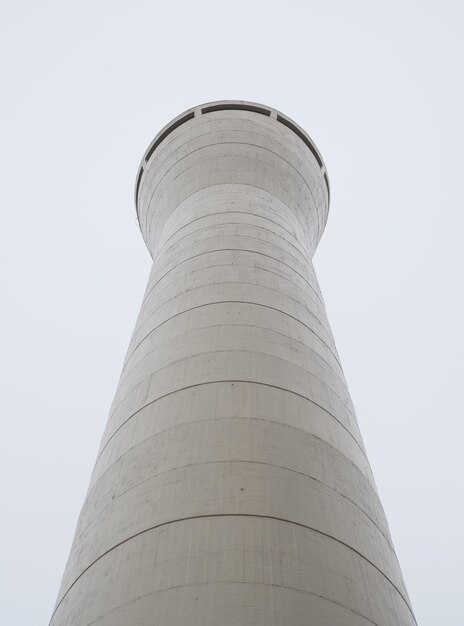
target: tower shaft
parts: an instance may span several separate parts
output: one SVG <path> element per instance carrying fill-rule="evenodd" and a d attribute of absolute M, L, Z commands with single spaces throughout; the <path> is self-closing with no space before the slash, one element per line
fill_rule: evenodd
<path fill-rule="evenodd" d="M 234 626 L 247 624 L 259 626 L 411 626 L 415 622 L 359 430 L 311 259 L 328 218 L 328 183 L 323 162 L 308 136 L 284 116 L 250 103 L 225 102 L 189 111 L 163 130 L 147 151 L 139 174 L 136 195 L 141 230 L 153 259 L 153 266 L 80 518 L 51 624 L 55 626 Z"/>

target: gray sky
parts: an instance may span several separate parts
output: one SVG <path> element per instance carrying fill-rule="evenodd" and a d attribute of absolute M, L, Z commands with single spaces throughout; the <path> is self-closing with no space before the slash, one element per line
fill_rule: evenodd
<path fill-rule="evenodd" d="M 0 341 L 2 398 L 1 513 L 0 624 L 22 626 L 48 623 L 99 443 L 148 275 L 150 260 L 136 224 L 132 195 L 136 170 L 145 148 L 161 126 L 188 107 L 216 99 L 248 99 L 278 108 L 301 124 L 315 140 L 328 168 L 332 189 L 331 217 L 314 260 L 330 320 L 419 626 L 463 626 L 462 564 L 464 560 L 463 447 L 463 208 L 462 176 L 464 136 L 463 39 L 464 4 L 458 0 L 320 1 L 122 1 L 116 0 L 42 1 L 0 0 L 0 136 L 2 223 L 0 233 L 2 316 Z"/>

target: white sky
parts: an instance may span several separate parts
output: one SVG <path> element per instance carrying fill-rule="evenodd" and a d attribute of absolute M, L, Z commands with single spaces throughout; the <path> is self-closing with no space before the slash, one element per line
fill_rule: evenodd
<path fill-rule="evenodd" d="M 162 125 L 189 107 L 214 99 L 250 99 L 279 109 L 302 125 L 313 137 L 327 164 L 332 188 L 331 216 L 314 260 L 330 319 L 419 626 L 463 626 L 462 592 L 464 551 L 463 456 L 463 208 L 462 176 L 464 136 L 463 39 L 464 3 L 457 0 L 356 0 L 152 2 L 140 0 L 21 1 L 0 0 L 0 153 L 2 225 L 0 232 L 2 318 L 0 339 L 2 399 L 0 622 L 6 626 L 34 626 L 48 623 L 99 443 L 148 275 L 150 260 L 136 224 L 132 193 L 136 171 L 145 148 Z"/>

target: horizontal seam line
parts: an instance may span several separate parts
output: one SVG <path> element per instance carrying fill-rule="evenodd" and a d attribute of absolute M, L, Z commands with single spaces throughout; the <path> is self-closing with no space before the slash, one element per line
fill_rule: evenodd
<path fill-rule="evenodd" d="M 305 354 L 305 358 L 310 358 L 313 363 L 318 360 L 324 364 L 330 374 L 334 376 L 344 387 L 347 387 L 346 382 L 340 374 L 343 371 L 340 365 L 340 372 L 336 370 L 333 364 L 324 358 L 324 355 L 311 346 L 298 339 L 296 339 L 279 331 L 255 324 L 239 323 L 223 323 L 209 324 L 195 328 L 190 328 L 173 336 L 158 344 L 141 356 L 139 360 L 132 364 L 127 373 L 124 366 L 122 372 L 126 376 L 120 378 L 119 386 L 125 383 L 133 371 L 144 363 L 145 359 L 154 357 L 155 353 L 159 351 L 168 350 L 168 345 L 172 342 L 180 341 L 182 337 L 185 337 L 198 332 L 221 328 L 228 332 L 232 328 L 249 328 L 261 330 L 271 335 L 277 335 L 290 341 L 293 345 L 298 344 L 312 354 L 309 355 L 300 349 L 298 354 Z M 165 321 L 170 321 L 182 314 L 180 313 Z M 269 356 L 275 356 L 269 352 L 262 352 L 259 354 L 265 354 Z M 329 349 L 329 351 L 339 366 L 339 363 Z M 231 349 L 231 351 L 237 351 L 236 347 Z M 315 333 L 316 338 L 321 339 Z M 135 352 L 131 353 L 131 359 Z M 321 343 L 325 345 L 322 339 Z M 159 327 L 154 329 L 155 332 Z"/>
<path fill-rule="evenodd" d="M 355 442 L 367 460 L 367 457 L 361 445 L 347 427 L 334 415 L 325 408 L 310 398 L 292 390 L 268 383 L 258 381 L 239 379 L 222 379 L 220 380 L 207 381 L 179 388 L 162 395 L 147 403 L 132 414 L 118 427 L 107 441 L 99 453 L 98 458 L 110 441 L 123 426 L 141 411 L 152 404 L 178 392 L 210 384 L 231 383 L 244 383 L 260 385 L 272 388 L 292 394 L 302 398 L 321 409 L 335 420 L 349 435 Z"/>
<path fill-rule="evenodd" d="M 290 314 L 273 306 L 248 301 L 238 300 L 225 300 L 206 303 L 185 309 L 167 318 L 161 322 L 139 341 L 133 349 L 123 366 L 121 374 L 125 371 L 125 370 L 132 357 L 143 342 L 149 338 L 151 334 L 157 331 L 160 327 L 179 316 L 192 311 L 209 306 L 224 304 L 242 304 L 254 306 L 258 306 L 272 310 L 290 318 L 300 324 L 315 336 L 329 351 L 343 372 L 343 369 L 337 355 L 333 352 L 331 348 L 318 334 L 302 321 Z M 267 329 L 264 327 L 260 327 L 266 330 L 271 330 L 271 332 L 279 332 L 271 329 Z M 190 329 L 186 332 L 190 332 L 195 329 Z M 214 283 L 217 284 L 229 284 L 227 283 Z"/>
<path fill-rule="evenodd" d="M 172 472 L 208 465 L 246 464 L 257 465 L 276 468 L 282 470 L 302 476 L 324 486 L 328 490 L 337 494 L 348 501 L 362 513 L 377 529 L 384 539 L 386 543 L 391 550 L 397 562 L 397 558 L 393 546 L 388 538 L 377 523 L 363 507 L 352 499 L 335 488 L 310 474 L 287 466 L 279 465 L 265 461 L 259 461 L 247 459 L 223 459 L 219 460 L 202 461 L 173 467 L 153 475 L 137 483 L 121 492 L 115 499 L 116 500 L 121 497 L 149 481 L 154 480 Z M 94 484 L 86 497 L 86 500 L 100 480 L 113 466 L 112 463 Z M 102 514 L 113 501 L 112 501 L 100 509 L 98 515 Z M 369 483 L 372 493 L 375 493 L 371 484 Z M 115 462 L 116 462 L 126 455 L 121 455 Z M 137 446 L 133 446 L 126 452 L 128 452 Z M 210 418 L 211 421 L 217 418 Z M 82 534 L 83 533 L 79 533 L 79 538 Z M 166 429 L 164 432 L 171 429 Z"/>
<path fill-rule="evenodd" d="M 245 191 L 237 191 L 236 188 L 245 187 L 255 189 L 268 195 L 290 212 L 291 216 L 295 219 L 301 229 L 301 233 L 304 238 L 305 232 L 304 227 L 291 207 L 286 204 L 272 192 L 261 188 L 251 184 L 250 183 L 216 183 L 212 185 L 204 187 L 191 193 L 182 200 L 173 210 L 169 218 L 177 211 L 184 210 L 184 204 L 188 204 L 187 209 L 198 209 L 220 201 L 225 205 L 236 204 L 235 196 L 230 198 L 230 192 L 218 191 L 219 201 L 216 195 L 203 198 L 194 198 L 193 202 L 188 202 L 190 199 L 203 191 L 214 189 L 217 187 L 228 187 L 233 186 L 236 194 L 240 194 L 240 196 L 246 196 L 244 202 L 250 202 L 250 206 L 256 204 L 267 210 L 271 209 L 273 213 L 279 213 L 274 205 L 261 195 L 255 195 L 250 198 L 249 194 Z M 290 227 L 294 228 L 292 222 L 280 215 L 286 225 Z M 164 224 L 162 231 L 166 228 L 166 224 Z M 295 238 L 299 238 L 294 234 Z"/>
<path fill-rule="evenodd" d="M 205 587 L 211 585 L 246 585 L 251 584 L 264 587 L 268 587 L 289 590 L 299 594 L 307 595 L 322 600 L 339 607 L 362 618 L 374 626 L 380 626 L 375 622 L 365 615 L 337 601 L 322 595 L 306 590 L 288 585 L 275 583 L 251 581 L 223 580 L 224 581 L 190 582 L 185 584 L 173 585 L 169 587 L 163 587 L 154 591 L 138 596 L 129 602 L 135 602 L 148 596 L 160 593 L 168 592 L 174 589 Z M 121 607 L 117 607 L 105 615 L 105 617 L 116 611 Z M 99 616 L 87 626 L 91 626 L 97 622 L 100 618 Z"/>
<path fill-rule="evenodd" d="M 242 281 L 222 281 L 217 283 L 210 283 L 203 285 L 199 285 L 195 288 L 182 291 L 160 304 L 155 310 L 150 313 L 148 319 L 158 312 L 161 308 L 178 297 L 190 292 L 194 289 L 199 289 L 212 284 L 216 285 L 223 284 L 240 284 Z M 227 263 L 208 265 L 206 268 L 199 268 L 191 271 L 180 279 L 185 280 L 190 277 L 191 277 L 193 273 L 200 272 L 207 270 L 223 267 L 246 268 L 252 268 L 252 266 L 237 264 L 232 265 Z M 301 306 L 322 325 L 321 321 L 314 312 L 306 308 L 303 304 L 281 290 L 276 290 L 271 287 L 257 283 L 245 283 L 248 284 L 252 284 L 264 289 L 277 292 Z M 272 274 L 294 286 L 294 283 L 287 277 L 271 270 L 264 268 L 253 268 L 263 272 Z M 138 329 L 145 324 L 147 320 L 145 320 L 140 326 L 137 324 Z M 142 303 L 141 312 L 145 306 L 145 302 Z M 232 301 L 235 302 L 247 302 L 242 300 Z M 134 338 L 133 336 L 129 348 L 130 348 Z M 322 313 L 325 313 L 325 308 L 323 308 Z M 169 284 L 165 287 L 165 288 L 169 288 Z M 271 306 L 269 305 L 261 304 L 264 306 Z M 304 294 L 310 296 L 307 292 Z M 262 303 L 254 303 L 258 305 Z M 276 307 L 272 307 L 279 311 Z M 303 292 L 304 290 L 300 287 Z"/>
<path fill-rule="evenodd" d="M 257 186 L 252 184 L 243 182 L 239 183 L 224 182 L 222 183 L 216 183 L 212 185 L 207 185 L 196 190 L 189 194 L 172 209 L 171 216 L 193 197 L 207 190 L 215 189 L 217 187 L 228 187 L 232 186 L 235 188 L 247 187 L 270 196 L 281 205 L 285 207 L 292 215 L 302 230 L 303 235 L 305 234 L 305 230 L 304 226 L 297 215 L 292 208 L 288 206 L 285 202 L 269 190 Z M 141 232 L 150 254 L 153 260 L 153 254 L 144 235 L 140 222 L 139 223 Z M 258 196 L 261 200 L 265 200 L 262 196 Z M 160 232 L 163 232 L 165 225 L 164 225 Z"/>
<path fill-rule="evenodd" d="M 179 159 L 175 160 L 174 164 L 169 167 L 162 175 L 156 183 L 152 193 L 149 198 L 147 205 L 149 207 L 159 186 L 170 171 L 182 161 L 189 158 L 193 154 L 205 150 L 214 146 L 233 145 L 240 146 L 245 145 L 260 149 L 271 154 L 275 157 L 287 163 L 290 168 L 295 171 L 298 177 L 302 180 L 310 195 L 314 204 L 314 209 L 317 217 L 318 237 L 320 233 L 319 216 L 318 205 L 308 182 L 297 168 L 280 154 L 266 147 L 248 142 L 230 141 L 219 141 L 196 148 L 192 150 Z M 230 155 L 218 155 L 224 158 L 230 157 Z M 192 164 L 183 171 L 193 168 Z M 303 226 L 294 212 L 296 218 L 302 227 Z M 233 156 L 242 156 L 242 158 L 247 158 L 239 154 Z M 147 221 L 145 221 L 145 227 L 147 227 Z M 153 183 L 154 176 L 150 181 Z M 260 159 L 253 159 L 258 162 Z M 149 167 L 145 169 L 149 172 Z"/>
<path fill-rule="evenodd" d="M 245 348 L 233 348 L 225 349 L 216 348 L 190 354 L 171 360 L 155 370 L 148 373 L 144 378 L 136 379 L 135 383 L 119 400 L 118 396 L 119 388 L 117 390 L 113 403 L 118 398 L 118 402 L 111 411 L 107 420 L 111 420 L 123 404 L 137 389 L 143 382 L 148 381 L 148 385 L 146 395 L 147 396 L 151 386 L 151 378 L 164 370 L 182 363 L 209 356 L 223 353 L 232 354 L 239 353 L 256 356 L 264 357 L 268 357 L 276 362 L 280 362 L 297 370 L 323 384 L 340 402 L 348 414 L 348 422 L 352 419 L 355 421 L 357 426 L 355 409 L 346 384 L 344 382 L 342 391 L 346 392 L 341 396 L 333 380 L 328 380 L 325 376 L 313 372 L 302 365 L 293 362 L 287 358 L 258 350 L 252 350 Z M 308 362 L 313 365 L 313 360 Z"/>
<path fill-rule="evenodd" d="M 202 232 L 216 228 L 217 229 L 223 226 L 236 226 L 246 228 L 253 228 L 263 230 L 277 237 L 279 237 L 290 246 L 308 262 L 312 262 L 306 250 L 302 251 L 281 234 L 263 226 L 256 225 L 242 222 L 221 222 L 202 227 L 184 235 L 170 244 L 166 249 L 165 247 L 169 240 L 177 234 L 181 230 L 192 223 L 204 217 L 210 217 L 206 215 L 182 227 L 160 246 L 159 250 L 153 261 L 156 263 L 162 254 L 167 254 L 175 246 L 183 242 L 189 237 L 197 235 Z M 211 239 L 215 239 L 220 236 L 247 238 L 260 241 L 277 247 L 277 245 L 264 239 L 243 234 L 235 234 L 231 235 L 216 235 L 212 237 L 204 237 L 199 241 L 193 243 L 200 243 Z M 285 251 L 284 246 L 279 246 Z M 295 238 L 297 242 L 299 241 Z"/>
<path fill-rule="evenodd" d="M 368 477 L 358 465 L 338 448 L 337 448 L 328 441 L 312 432 L 296 426 L 273 419 L 261 417 L 244 415 L 238 416 L 221 416 L 209 418 L 204 418 L 192 421 L 186 421 L 177 423 L 162 429 L 128 448 L 125 453 L 118 456 L 112 463 L 93 483 L 86 496 L 86 499 L 93 489 L 93 487 L 108 470 L 115 463 L 137 445 L 138 445 L 162 434 L 179 427 L 216 420 L 223 421 L 228 419 L 233 420 L 239 419 L 244 420 L 267 422 L 278 425 L 286 429 L 295 430 L 316 439 L 333 450 L 337 454 L 343 457 L 354 469 L 360 473 L 372 490 L 372 494 L 383 512 L 382 506 L 378 495 L 375 490 L 374 482 L 370 480 L 372 473 Z M 96 467 L 103 451 L 103 449 L 95 462 L 94 471 Z M 367 468 L 371 470 L 369 463 L 367 463 Z"/>
<path fill-rule="evenodd" d="M 122 545 L 146 533 L 170 524 L 197 519 L 202 519 L 224 517 L 252 517 L 262 519 L 268 519 L 291 524 L 312 531 L 328 538 L 344 546 L 356 554 L 368 563 L 381 574 L 396 591 L 403 600 L 410 612 L 415 622 L 417 623 L 408 602 L 396 585 L 389 579 L 383 571 L 357 550 L 340 540 L 324 532 L 297 522 L 274 516 L 253 514 L 235 513 L 230 513 L 226 514 L 214 514 L 193 516 L 167 521 L 143 530 L 119 542 L 98 557 L 84 569 L 68 588 L 58 603 L 52 615 L 52 620 L 56 611 L 71 589 L 84 574 L 97 562 L 103 558 L 108 554 Z"/>
<path fill-rule="evenodd" d="M 213 216 L 223 215 L 225 216 L 233 214 L 254 216 L 267 221 L 277 226 L 296 240 L 301 245 L 298 237 L 293 233 L 282 225 L 266 216 L 248 211 L 228 210 L 226 211 L 218 211 L 205 214 L 192 220 L 181 226 L 161 244 L 160 249 L 173 237 L 185 228 L 198 221 Z M 238 223 L 246 226 L 252 224 L 238 222 Z M 308 257 L 310 253 L 306 250 Z M 157 258 L 158 254 L 154 256 Z"/>
<path fill-rule="evenodd" d="M 320 297 L 314 287 L 310 284 L 308 280 L 294 268 L 280 259 L 259 251 L 239 248 L 219 248 L 221 249 L 208 250 L 194 255 L 180 261 L 159 278 L 145 295 L 142 302 L 142 306 L 157 284 L 167 276 L 171 272 L 178 268 L 182 264 L 186 263 L 201 256 L 217 252 L 243 252 L 260 255 L 273 260 L 287 267 L 301 278 L 310 288 L 315 294 L 317 299 L 324 309 L 324 305 Z"/>
<path fill-rule="evenodd" d="M 286 251 L 284 247 L 261 238 L 250 235 L 225 235 L 232 240 L 236 238 L 251 240 L 258 243 L 270 246 L 283 254 L 287 254 L 296 264 L 301 265 L 304 270 L 311 276 L 312 262 L 310 258 L 305 258 L 304 254 L 296 249 L 303 259 L 299 259 L 294 253 Z M 278 261 L 290 268 L 302 278 L 310 287 L 315 294 L 318 300 L 321 301 L 319 295 L 311 284 L 304 277 L 304 275 L 299 272 L 291 265 L 287 263 L 278 257 L 274 257 L 271 255 L 258 250 L 242 249 L 245 251 L 259 254 Z M 214 235 L 209 237 L 205 237 L 189 245 L 200 245 L 206 242 L 217 241 L 222 236 Z M 172 248 L 178 243 L 176 242 L 162 253 L 167 255 L 170 250 L 172 256 Z M 154 259 L 154 264 L 158 264 L 159 259 Z M 186 237 L 195 235 L 195 232 L 185 236 Z M 165 266 L 171 262 L 168 260 Z M 184 261 L 180 261 L 175 267 Z M 270 232 L 269 229 L 264 229 Z M 234 248 L 229 249 L 233 250 Z"/>
<path fill-rule="evenodd" d="M 292 301 L 302 308 L 322 326 L 324 326 L 323 321 L 324 314 L 326 313 L 325 306 L 319 298 L 317 303 L 311 296 L 310 292 L 306 291 L 304 287 L 295 285 L 292 279 L 267 268 L 261 267 L 257 267 L 235 263 L 215 263 L 207 266 L 194 269 L 166 284 L 157 294 L 157 308 L 150 310 L 147 318 L 142 321 L 139 328 L 139 323 L 137 323 L 137 330 L 144 326 L 148 320 L 161 310 L 161 308 L 176 299 L 186 294 L 206 287 L 218 285 L 239 285 L 243 284 L 252 285 L 260 289 L 274 292 L 281 296 Z M 177 292 L 170 298 L 163 300 L 159 304 L 158 299 L 163 291 L 172 288 L 172 283 L 191 279 L 192 275 L 223 267 L 237 269 L 252 269 L 271 274 L 295 287 L 306 296 L 308 297 L 311 302 L 320 306 L 320 311 L 311 309 L 306 305 L 304 300 L 298 300 L 283 289 L 279 289 L 257 282 L 252 282 L 240 280 L 234 280 L 211 282 L 196 285 Z M 170 269 L 147 294 L 147 298 L 151 296 L 153 290 L 171 271 Z M 142 302 L 140 313 L 142 313 L 147 306 L 147 299 Z M 314 287 L 310 289 L 314 292 Z"/>

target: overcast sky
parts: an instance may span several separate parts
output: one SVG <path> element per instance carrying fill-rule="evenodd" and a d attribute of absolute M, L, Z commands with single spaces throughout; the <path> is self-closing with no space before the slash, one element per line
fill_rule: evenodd
<path fill-rule="evenodd" d="M 247 99 L 278 108 L 308 130 L 324 157 L 331 181 L 332 201 L 328 224 L 314 260 L 330 320 L 419 626 L 463 626 L 464 618 L 462 563 L 464 559 L 463 446 L 463 306 L 463 113 L 464 3 L 457 0 L 404 0 L 204 1 L 0 0 L 0 153 L 2 225 L 0 232 L 2 315 L 0 343 L 2 398 L 0 624 L 7 626 L 35 626 L 48 623 L 101 437 L 148 276 L 150 261 L 136 223 L 133 196 L 135 174 L 144 150 L 158 130 L 173 117 L 192 106 L 216 99 Z"/>

